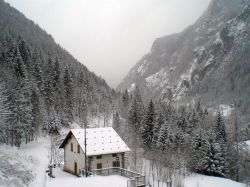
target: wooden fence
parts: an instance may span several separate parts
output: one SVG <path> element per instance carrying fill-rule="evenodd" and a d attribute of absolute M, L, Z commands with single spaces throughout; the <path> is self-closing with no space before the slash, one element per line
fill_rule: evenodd
<path fill-rule="evenodd" d="M 145 180 L 145 176 L 142 175 L 138 173 L 121 168 L 117 167 L 111 167 L 113 168 L 108 168 L 98 169 L 92 170 L 92 174 L 95 175 L 105 176 L 114 175 L 118 175 L 131 179 L 135 181 L 135 186 L 138 187 L 144 187 L 146 183 Z"/>

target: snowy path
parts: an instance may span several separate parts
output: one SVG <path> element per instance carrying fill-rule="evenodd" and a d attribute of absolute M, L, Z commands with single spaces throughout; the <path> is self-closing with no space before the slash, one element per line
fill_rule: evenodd
<path fill-rule="evenodd" d="M 12 147 L 7 145 L 1 145 L 0 148 L 0 187 L 44 187 L 45 177 L 45 172 L 48 162 L 48 155 L 49 143 L 48 139 L 43 137 L 38 139 L 38 140 L 21 146 L 21 148 Z"/>
<path fill-rule="evenodd" d="M 49 148 L 50 146 L 49 139 L 48 137 L 46 138 L 40 138 L 36 141 L 30 143 L 22 147 L 21 147 L 20 151 L 21 151 L 27 155 L 33 156 L 34 157 L 38 160 L 38 164 L 36 167 L 36 172 L 35 170 L 36 176 L 36 177 L 34 181 L 28 186 L 33 187 L 44 187 L 45 185 L 45 176 L 46 178 L 45 172 L 47 168 L 49 161 Z"/>

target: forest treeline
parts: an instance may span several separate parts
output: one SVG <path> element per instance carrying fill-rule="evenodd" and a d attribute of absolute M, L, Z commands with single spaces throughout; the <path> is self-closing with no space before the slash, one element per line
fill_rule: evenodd
<path fill-rule="evenodd" d="M 45 54 L 39 47 L 33 48 L 20 36 L 15 39 L 8 34 L 0 44 L 0 71 L 1 117 L 0 141 L 9 144 L 19 146 L 23 141 L 28 142 L 43 131 L 48 132 L 54 127 L 59 129 L 63 126 L 67 126 L 75 120 L 82 123 L 86 121 L 87 116 L 94 118 L 99 115 L 111 115 L 112 91 L 103 79 L 96 76 L 92 73 L 88 71 L 86 67 L 81 64 L 73 64 L 69 63 L 65 66 L 62 66 L 61 59 L 54 53 L 49 51 Z"/>
<path fill-rule="evenodd" d="M 112 110 L 112 96 L 114 92 L 101 77 L 97 76 L 54 41 L 54 38 L 32 21 L 28 19 L 21 13 L 2 0 L 0 0 L 0 98 L 0 143 L 5 143 L 18 146 L 23 142 L 27 142 L 33 139 L 43 131 L 46 133 L 55 127 L 68 126 L 71 122 L 76 121 L 81 125 L 86 122 L 86 117 L 91 118 L 104 116 L 104 123 L 108 121 Z"/>
<path fill-rule="evenodd" d="M 175 106 L 173 102 L 157 102 L 152 100 L 147 103 L 143 102 L 139 88 L 137 86 L 131 95 L 126 89 L 120 96 L 120 107 L 114 115 L 114 128 L 125 138 L 132 150 L 134 157 L 134 169 L 136 169 L 137 160 L 141 155 L 136 154 L 141 146 L 144 151 L 144 157 L 156 162 L 161 163 L 162 167 L 167 167 L 172 171 L 176 170 L 187 169 L 191 172 L 201 173 L 206 175 L 230 178 L 234 180 L 244 180 L 250 175 L 249 152 L 244 142 L 247 137 L 245 129 L 236 128 L 236 120 L 234 115 L 228 116 L 227 121 L 220 110 L 213 109 L 209 110 L 198 102 L 194 105 Z"/>

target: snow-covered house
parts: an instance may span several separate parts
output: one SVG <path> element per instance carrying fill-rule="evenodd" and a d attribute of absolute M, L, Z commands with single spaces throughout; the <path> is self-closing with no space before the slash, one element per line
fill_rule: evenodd
<path fill-rule="evenodd" d="M 107 127 L 103 128 L 86 128 L 86 142 L 87 168 L 90 171 L 94 169 L 98 169 L 114 167 L 120 167 L 124 168 L 124 154 L 130 150 L 123 140 L 121 138 L 112 127 Z M 64 170 L 73 174 L 79 175 L 81 171 L 85 168 L 85 152 L 84 154 L 85 146 L 85 136 L 84 129 L 72 129 L 67 135 L 63 142 L 60 146 L 60 148 L 64 148 Z"/>

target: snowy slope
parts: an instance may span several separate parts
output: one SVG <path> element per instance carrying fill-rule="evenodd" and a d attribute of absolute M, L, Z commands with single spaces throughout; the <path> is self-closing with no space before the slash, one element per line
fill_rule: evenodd
<path fill-rule="evenodd" d="M 11 147 L 6 145 L 1 145 L 0 148 L 0 187 L 24 187 L 28 186 L 33 187 L 43 187 L 45 180 L 45 172 L 48 162 L 48 150 L 49 144 L 46 138 L 40 138 L 38 140 L 23 146 L 20 148 Z"/>

